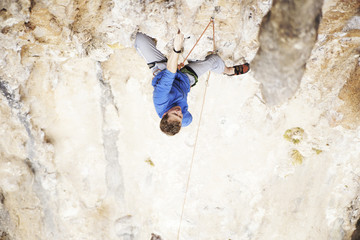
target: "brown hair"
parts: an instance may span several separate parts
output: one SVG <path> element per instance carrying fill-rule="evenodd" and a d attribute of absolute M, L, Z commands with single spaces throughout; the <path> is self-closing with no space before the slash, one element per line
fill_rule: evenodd
<path fill-rule="evenodd" d="M 160 127 L 161 131 L 170 136 L 172 136 L 176 134 L 180 131 L 181 127 L 181 122 L 179 121 L 168 121 L 169 115 L 168 117 L 168 113 L 166 113 L 162 118 L 160 122 Z"/>

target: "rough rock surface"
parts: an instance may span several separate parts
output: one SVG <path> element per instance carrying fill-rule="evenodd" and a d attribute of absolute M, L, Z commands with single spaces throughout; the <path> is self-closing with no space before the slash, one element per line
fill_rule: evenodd
<path fill-rule="evenodd" d="M 195 147 L 194 162 L 179 239 L 350 239 L 360 214 L 360 166 L 359 89 L 360 3 L 356 0 L 324 0 L 316 43 L 306 47 L 312 49 L 300 81 L 291 91 L 291 97 L 274 106 L 269 106 L 262 97 L 261 82 L 257 77 L 261 70 L 255 67 L 252 72 L 243 76 L 231 77 L 214 74 L 210 76 L 198 140 L 196 135 L 204 91 L 205 76 L 188 96 L 189 108 L 194 118 L 193 123 L 171 139 L 158 130 L 159 121 L 152 103 L 151 72 L 133 47 L 135 32 L 141 31 L 157 39 L 157 46 L 166 55 L 171 49 L 171 41 L 178 27 L 186 35 L 184 57 L 211 18 L 215 17 L 215 37 L 218 53 L 228 65 L 251 62 L 265 42 L 257 40 L 261 23 L 273 4 L 272 0 L 194 0 L 178 1 L 144 0 L 140 1 L 108 0 L 79 1 L 75 0 L 0 0 L 0 201 L 0 239 L 67 239 L 71 240 L 86 239 L 177 239 L 191 158 Z M 212 34 L 210 29 L 189 59 L 202 59 L 212 48 Z M 274 6 L 281 11 L 282 1 L 274 1 Z"/>
<path fill-rule="evenodd" d="M 255 74 L 255 78 L 261 81 L 264 100 L 269 104 L 273 105 L 282 103 L 290 97 L 292 97 L 298 88 L 305 70 L 305 65 L 310 55 L 316 40 L 318 27 L 321 14 L 321 9 L 323 1 L 315 0 L 298 1 L 294 0 L 289 1 L 285 0 L 276 0 L 269 13 L 265 16 L 261 26 L 259 37 L 261 46 L 252 65 Z"/>

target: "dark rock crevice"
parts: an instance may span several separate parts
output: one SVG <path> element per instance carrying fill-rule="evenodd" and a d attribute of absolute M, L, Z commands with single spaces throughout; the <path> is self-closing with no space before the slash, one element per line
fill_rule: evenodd
<path fill-rule="evenodd" d="M 106 181 L 108 189 L 113 193 L 117 199 L 123 199 L 125 190 L 122 169 L 119 163 L 119 153 L 117 147 L 117 143 L 119 134 L 119 130 L 106 124 L 107 121 L 106 110 L 107 107 L 113 107 L 115 111 L 119 114 L 118 108 L 117 108 L 110 84 L 105 81 L 103 77 L 103 72 L 102 67 L 100 62 L 96 62 L 97 79 L 98 79 L 102 93 L 100 100 L 103 120 L 103 125 L 102 129 L 103 141 L 104 152 L 105 158 L 107 162 L 106 173 Z"/>
<path fill-rule="evenodd" d="M 149 240 L 162 240 L 161 236 L 160 236 L 156 234 L 152 233 L 151 235 L 151 239 Z"/>
<path fill-rule="evenodd" d="M 351 240 L 360 240 L 360 219 L 359 219 L 356 224 L 356 228 L 351 237 Z"/>
<path fill-rule="evenodd" d="M 60 229 L 56 226 L 57 224 L 52 209 L 56 209 L 53 205 L 54 200 L 53 199 L 54 194 L 53 189 L 44 189 L 45 181 L 48 181 L 49 177 L 49 173 L 46 166 L 41 162 L 42 147 L 45 146 L 43 139 L 40 139 L 30 120 L 29 112 L 25 111 L 18 91 L 16 89 L 12 89 L 8 83 L 0 78 L 0 94 L 4 96 L 6 99 L 10 108 L 17 117 L 19 121 L 23 126 L 27 134 L 28 138 L 26 142 L 27 158 L 22 161 L 28 166 L 30 174 L 31 172 L 34 176 L 34 180 L 32 188 L 33 192 L 41 203 L 42 220 L 49 230 L 47 233 L 48 237 L 54 234 L 61 236 L 57 229 Z M 11 223 L 10 214 L 6 221 Z M 19 194 L 27 194 L 23 192 L 19 192 Z M 52 239 L 58 239 L 57 237 Z"/>
<path fill-rule="evenodd" d="M 260 47 L 258 52 L 252 63 L 252 67 L 257 80 L 261 81 L 262 85 L 262 91 L 265 101 L 270 105 L 280 104 L 293 95 L 298 88 L 305 69 L 306 62 L 316 41 L 317 31 L 319 25 L 321 14 L 322 1 L 314 0 L 297 1 L 295 0 L 275 0 L 270 12 L 264 17 L 259 34 Z"/>

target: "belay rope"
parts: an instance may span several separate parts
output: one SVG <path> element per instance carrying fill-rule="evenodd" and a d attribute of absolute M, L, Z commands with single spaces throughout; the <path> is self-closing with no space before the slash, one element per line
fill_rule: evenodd
<path fill-rule="evenodd" d="M 215 43 L 215 29 L 214 24 L 214 20 L 213 16 L 210 20 L 210 21 L 204 30 L 201 35 L 196 42 L 183 61 L 183 62 L 178 65 L 178 69 L 180 69 L 185 66 L 184 65 L 186 61 L 189 56 L 200 40 L 210 25 L 211 23 L 213 27 L 213 50 L 214 54 L 216 50 Z"/>
<path fill-rule="evenodd" d="M 206 93 L 211 72 L 209 70 L 209 73 L 207 79 L 205 83 L 205 87 L 203 99 L 198 126 L 196 135 L 194 147 L 191 161 L 190 166 L 186 187 L 184 199 L 182 207 L 181 215 L 180 220 L 177 237 L 177 240 L 181 239 L 180 238 L 180 234 L 185 204 L 186 204 L 187 196 L 192 169 L 194 160 L 199 132 L 202 116 L 205 101 Z M 186 61 L 190 54 L 198 43 L 210 25 L 211 23 L 213 27 L 213 52 L 214 54 L 216 50 L 215 43 L 215 31 L 214 20 L 213 16 L 210 20 L 210 21 L 199 38 L 183 61 L 178 67 L 179 69 L 183 67 Z"/>

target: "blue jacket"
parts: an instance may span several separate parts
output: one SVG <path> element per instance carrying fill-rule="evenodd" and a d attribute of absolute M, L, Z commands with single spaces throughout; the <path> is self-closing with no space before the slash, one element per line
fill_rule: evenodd
<path fill-rule="evenodd" d="M 154 89 L 153 96 L 153 100 L 157 114 L 161 119 L 163 114 L 173 107 L 176 106 L 180 106 L 182 110 L 183 117 L 182 122 L 182 127 L 188 126 L 192 121 L 192 115 L 188 111 L 187 96 L 190 89 L 190 85 L 189 78 L 185 74 L 178 71 L 176 73 L 172 73 L 166 69 L 159 73 L 153 78 L 152 83 Z"/>

